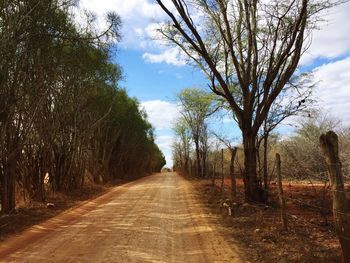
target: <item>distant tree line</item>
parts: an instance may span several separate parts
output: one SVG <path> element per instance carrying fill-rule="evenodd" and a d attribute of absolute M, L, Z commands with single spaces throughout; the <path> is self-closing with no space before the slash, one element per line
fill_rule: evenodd
<path fill-rule="evenodd" d="M 216 111 L 217 107 L 215 107 L 216 103 L 214 103 L 213 95 L 197 88 L 185 88 L 176 96 L 181 106 L 180 117 L 174 125 L 175 139 L 172 146 L 173 150 L 174 163 L 175 169 L 179 169 L 186 173 L 188 173 L 194 169 L 195 169 L 195 174 L 200 177 L 205 177 L 207 173 L 207 161 L 209 146 L 209 140 L 208 118 Z M 192 145 L 195 158 L 191 159 Z"/>
<path fill-rule="evenodd" d="M 57 191 L 76 189 L 82 186 L 87 176 L 91 176 L 95 182 L 107 182 L 112 179 L 140 173 L 159 171 L 165 163 L 164 157 L 154 141 L 153 128 L 147 120 L 147 116 L 135 99 L 128 97 L 127 93 L 118 84 L 122 76 L 121 68 L 111 62 L 111 48 L 120 38 L 119 33 L 121 22 L 118 15 L 109 13 L 106 18 L 108 25 L 105 31 L 100 32 L 93 26 L 94 20 L 92 15 L 86 14 L 84 23 L 79 26 L 74 18 L 74 1 L 66 0 L 3 0 L 0 4 L 0 181 L 1 209 L 2 213 L 8 213 L 15 208 L 16 193 L 20 188 L 30 199 L 45 200 L 45 186 Z"/>
<path fill-rule="evenodd" d="M 330 130 L 336 131 L 339 136 L 340 156 L 340 160 L 342 163 L 342 169 L 345 175 L 345 181 L 349 181 L 350 165 L 350 130 L 348 126 L 344 126 L 339 120 L 317 109 L 311 109 L 306 117 L 301 111 L 299 116 L 295 116 L 294 123 L 294 128 L 290 127 L 292 134 L 281 134 L 277 131 L 273 130 L 268 136 L 269 140 L 265 145 L 261 145 L 257 139 L 258 150 L 257 157 L 258 166 L 257 173 L 260 187 L 268 192 L 271 182 L 276 182 L 276 166 L 275 159 L 276 153 L 279 153 L 283 162 L 282 171 L 284 179 L 294 181 L 321 182 L 328 183 L 328 174 L 324 159 L 320 150 L 319 141 L 320 136 Z M 175 138 L 173 144 L 173 151 L 174 169 L 184 174 L 190 174 L 194 176 L 210 178 L 214 179 L 223 176 L 233 176 L 244 179 L 244 157 L 243 146 L 238 138 L 230 138 L 215 127 L 212 127 L 215 131 L 208 129 L 205 134 L 199 135 L 206 137 L 207 144 L 205 154 L 206 175 L 203 175 L 197 172 L 197 165 L 194 138 L 189 125 L 181 118 L 176 123 L 174 127 Z M 204 122 L 208 125 L 211 119 L 205 118 Z"/>

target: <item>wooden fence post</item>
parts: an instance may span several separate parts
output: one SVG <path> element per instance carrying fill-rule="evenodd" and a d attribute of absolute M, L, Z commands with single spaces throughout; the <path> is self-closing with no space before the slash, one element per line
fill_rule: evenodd
<path fill-rule="evenodd" d="M 231 181 L 231 198 L 232 202 L 236 200 L 237 192 L 236 179 L 234 166 L 234 162 L 237 150 L 237 148 L 235 147 L 230 149 L 231 151 L 230 169 Z"/>
<path fill-rule="evenodd" d="M 221 149 L 221 192 L 224 192 L 224 151 L 225 150 Z"/>
<path fill-rule="evenodd" d="M 332 189 L 333 205 L 333 216 L 334 214 L 336 232 L 342 249 L 342 262 L 350 262 L 350 216 L 348 213 L 348 206 L 346 196 L 344 189 L 344 184 L 343 177 L 339 155 L 338 140 L 338 136 L 332 131 L 326 132 L 328 133 L 320 135 L 320 145 L 324 156 L 325 162 L 327 166 L 329 177 Z"/>
<path fill-rule="evenodd" d="M 283 191 L 282 181 L 281 168 L 281 159 L 279 154 L 277 152 L 276 157 L 276 165 L 278 184 L 278 193 L 280 202 L 281 210 L 281 214 L 282 222 L 284 230 L 288 230 L 288 222 L 286 210 L 286 206 Z"/>
<path fill-rule="evenodd" d="M 216 166 L 214 162 L 212 165 L 213 166 L 212 171 L 212 186 L 215 187 L 215 182 L 216 176 L 215 171 L 216 173 Z"/>

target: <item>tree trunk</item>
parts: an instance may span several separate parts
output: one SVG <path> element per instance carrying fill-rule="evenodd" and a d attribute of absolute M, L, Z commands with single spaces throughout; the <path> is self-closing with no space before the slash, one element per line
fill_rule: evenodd
<path fill-rule="evenodd" d="M 200 176 L 201 174 L 201 163 L 200 159 L 201 159 L 198 141 L 195 142 L 196 158 L 196 166 L 197 172 L 196 176 Z"/>
<path fill-rule="evenodd" d="M 203 177 L 207 177 L 207 154 L 205 151 L 203 154 L 203 160 L 202 164 L 203 168 Z"/>
<path fill-rule="evenodd" d="M 216 169 L 215 164 L 214 162 L 213 166 L 212 170 L 213 168 L 212 175 L 212 186 L 215 187 L 215 185 L 216 173 L 215 175 Z"/>
<path fill-rule="evenodd" d="M 191 178 L 193 174 L 193 163 L 191 159 L 190 161 L 190 174 Z"/>
<path fill-rule="evenodd" d="M 188 157 L 188 156 L 186 153 L 185 158 L 185 164 L 184 169 L 187 176 L 189 173 Z"/>
<path fill-rule="evenodd" d="M 278 193 L 280 202 L 281 212 L 281 216 L 283 227 L 284 230 L 288 230 L 288 220 L 286 210 L 286 205 L 283 190 L 282 180 L 281 167 L 281 159 L 279 154 L 277 152 L 276 157 L 276 165 L 278 184 Z"/>
<path fill-rule="evenodd" d="M 255 136 L 245 131 L 243 134 L 244 158 L 245 156 L 244 163 L 245 171 L 244 175 L 245 189 L 245 200 L 248 202 L 265 202 L 264 197 L 262 189 L 260 189 L 259 182 L 257 175 L 257 157 L 256 138 L 256 134 Z"/>
<path fill-rule="evenodd" d="M 268 134 L 265 134 L 263 140 L 264 147 L 263 160 L 263 173 L 264 189 L 267 190 L 268 190 L 268 159 L 267 161 L 268 153 Z"/>
<path fill-rule="evenodd" d="M 224 190 L 224 151 L 225 150 L 221 149 L 221 191 L 223 194 Z"/>
<path fill-rule="evenodd" d="M 342 165 L 339 158 L 338 143 L 338 136 L 334 132 L 330 131 L 325 134 L 321 135 L 320 139 L 320 143 L 327 167 L 332 189 L 333 203 L 333 216 L 334 214 L 336 232 L 342 249 L 342 262 L 350 262 L 350 220 L 347 200 L 344 188 L 344 183 L 342 171 L 341 167 Z"/>
<path fill-rule="evenodd" d="M 234 168 L 234 162 L 237 150 L 237 148 L 233 148 L 232 150 L 231 148 L 231 153 L 230 168 L 231 186 L 231 200 L 233 201 L 235 200 L 237 195 L 236 178 Z"/>
<path fill-rule="evenodd" d="M 1 200 L 1 212 L 5 214 L 7 214 L 11 212 L 15 207 L 15 174 L 16 176 L 15 170 L 16 166 L 15 168 L 16 161 L 11 158 L 14 158 L 10 156 L 8 161 L 5 167 L 4 166 L 4 171 L 2 183 Z"/>

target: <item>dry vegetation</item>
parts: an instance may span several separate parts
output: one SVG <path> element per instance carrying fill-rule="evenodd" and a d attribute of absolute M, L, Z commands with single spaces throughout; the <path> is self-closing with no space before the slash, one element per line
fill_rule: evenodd
<path fill-rule="evenodd" d="M 223 221 L 234 239 L 238 239 L 246 251 L 248 262 L 338 262 L 342 252 L 336 232 L 335 218 L 332 209 L 333 202 L 332 189 L 329 179 L 328 172 L 319 144 L 319 136 L 327 130 L 334 129 L 338 131 L 339 137 L 343 176 L 345 184 L 344 191 L 349 202 L 350 196 L 349 156 L 350 134 L 348 129 L 341 127 L 340 123 L 322 114 L 318 114 L 311 118 L 300 118 L 299 129 L 296 129 L 294 135 L 282 140 L 277 135 L 269 136 L 267 152 L 267 189 L 264 185 L 264 148 L 260 147 L 258 163 L 258 176 L 261 187 L 267 194 L 268 198 L 267 202 L 262 203 L 246 200 L 244 180 L 244 153 L 240 147 L 235 151 L 223 144 L 221 139 L 210 148 L 207 159 L 208 173 L 205 178 L 193 180 L 203 199 L 212 209 L 223 215 Z M 284 230 L 281 217 L 281 206 L 278 194 L 277 174 L 275 157 L 276 153 L 280 153 L 282 160 L 283 191 L 286 202 L 286 210 L 288 222 L 288 231 Z M 192 164 L 189 173 L 179 167 L 183 174 L 188 174 L 191 179 L 196 178 L 196 170 Z M 236 195 L 234 196 L 232 190 L 232 178 L 236 178 Z M 348 209 L 344 214 L 348 219 L 350 217 Z M 190 157 L 189 163 L 195 164 Z M 232 167 L 232 155 L 235 159 Z M 223 147 L 223 152 L 219 149 Z"/>
<path fill-rule="evenodd" d="M 346 196 L 349 200 L 349 184 L 343 189 L 343 177 L 349 183 L 350 169 L 350 132 L 331 118 L 309 111 L 311 90 L 314 86 L 309 75 L 298 70 L 299 61 L 309 45 L 308 41 L 322 17 L 321 12 L 344 2 L 327 0 L 274 2 L 233 0 L 229 1 L 198 1 L 172 0 L 173 8 L 167 7 L 169 1 L 156 0 L 169 19 L 159 30 L 166 39 L 186 53 L 208 78 L 211 94 L 192 88 L 183 90 L 178 97 L 182 105 L 181 116 L 174 128 L 176 135 L 173 147 L 175 169 L 186 175 L 201 177 L 201 181 L 193 180 L 203 198 L 214 210 L 222 213 L 228 229 L 247 251 L 247 262 L 337 262 L 341 252 L 337 236 L 343 249 L 344 258 L 350 258 L 350 252 L 345 253 L 344 246 L 350 248 L 349 217 Z M 116 14 L 107 14 L 107 30 L 100 32 L 93 26 L 91 14 L 86 14 L 87 27 L 78 26 L 71 11 L 74 1 L 49 0 L 39 1 L 4 0 L 0 5 L 0 187 L 1 204 L 0 238 L 55 215 L 63 210 L 104 191 L 106 187 L 97 185 L 123 179 L 132 180 L 132 176 L 160 171 L 166 160 L 155 142 L 154 131 L 138 101 L 130 97 L 118 84 L 123 77 L 121 68 L 111 62 L 112 46 L 120 40 L 120 17 Z M 239 145 L 221 135 L 211 136 L 208 118 L 219 109 L 229 110 L 242 133 Z M 287 207 L 288 229 L 282 231 L 279 198 L 277 193 L 275 155 L 282 156 L 282 170 L 277 170 L 284 178 L 284 195 Z M 307 113 L 292 137 L 282 139 L 273 131 L 286 118 L 300 113 Z M 340 160 L 337 145 L 329 150 L 335 159 L 330 161 L 324 148 L 329 147 L 325 136 L 320 150 L 320 135 L 333 129 L 339 134 Z M 202 14 L 199 22 L 191 17 L 198 8 Z M 339 189 L 329 188 L 338 180 Z M 343 210 L 332 211 L 332 203 Z M 346 195 L 331 195 L 332 191 Z"/>
<path fill-rule="evenodd" d="M 65 194 L 81 190 L 90 178 L 96 184 L 107 183 L 116 179 L 128 179 L 132 176 L 159 171 L 165 163 L 165 158 L 154 141 L 153 128 L 136 99 L 130 97 L 119 85 L 122 75 L 122 70 L 119 65 L 111 63 L 113 46 L 121 39 L 119 33 L 121 22 L 118 15 L 110 13 L 106 16 L 107 28 L 101 32 L 96 28 L 91 14 L 86 14 L 87 27 L 78 26 L 72 10 L 76 1 L 47 0 L 39 1 L 4 0 L 0 4 L 0 178 L 1 214 L 15 214 L 19 195 L 28 202 L 36 201 L 46 203 L 50 200 L 49 192 Z"/>
<path fill-rule="evenodd" d="M 323 197 L 322 190 L 323 186 L 319 184 L 312 186 L 306 182 L 300 183 L 288 182 L 284 184 L 284 189 L 287 199 L 292 198 L 296 200 L 303 200 L 303 203 L 291 200 L 287 202 L 288 219 L 289 231 L 284 231 L 282 225 L 277 194 L 272 196 L 268 204 L 251 204 L 244 202 L 243 183 L 240 179 L 238 182 L 238 195 L 232 211 L 232 216 L 228 215 L 227 207 L 221 205 L 226 202 L 231 204 L 229 200 L 231 191 L 230 187 L 231 183 L 229 178 L 225 178 L 225 189 L 224 194 L 221 190 L 221 182 L 217 181 L 215 187 L 212 186 L 211 180 L 200 180 L 192 178 L 191 181 L 196 187 L 203 201 L 211 208 L 213 212 L 222 214 L 222 222 L 226 227 L 226 231 L 230 234 L 231 238 L 235 239 L 245 252 L 247 262 L 294 262 L 298 263 L 305 262 L 339 262 L 341 251 L 337 237 L 334 230 L 334 222 L 331 210 L 331 199 L 329 194 L 327 194 L 325 207 L 328 211 L 324 213 L 312 206 L 319 206 L 320 201 Z M 277 193 L 276 186 L 271 186 L 271 192 Z M 347 186 L 348 196 L 350 199 L 350 182 Z"/>

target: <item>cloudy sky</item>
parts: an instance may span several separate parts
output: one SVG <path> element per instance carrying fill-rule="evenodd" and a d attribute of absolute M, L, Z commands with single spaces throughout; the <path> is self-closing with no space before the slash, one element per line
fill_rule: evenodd
<path fill-rule="evenodd" d="M 154 0 L 81 0 L 81 7 L 94 12 L 101 19 L 107 11 L 114 11 L 120 15 L 123 21 L 122 40 L 116 53 L 115 61 L 121 65 L 124 71 L 125 78 L 122 84 L 128 91 L 131 96 L 137 97 L 147 111 L 150 121 L 156 129 L 157 142 L 167 158 L 167 165 L 172 166 L 170 145 L 172 138 L 172 122 L 178 117 L 178 111 L 174 97 L 177 92 L 186 87 L 206 87 L 206 81 L 201 73 L 196 69 L 186 66 L 184 62 L 180 57 L 176 49 L 166 46 L 160 41 L 155 39 L 155 29 L 158 23 L 163 21 L 167 18 L 157 5 Z M 318 97 L 320 106 L 326 111 L 340 119 L 346 124 L 350 124 L 350 2 L 340 7 L 334 8 L 325 15 L 326 20 L 314 34 L 312 44 L 308 52 L 302 60 L 304 70 L 314 71 L 316 79 L 319 83 L 315 92 Z"/>

